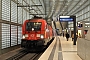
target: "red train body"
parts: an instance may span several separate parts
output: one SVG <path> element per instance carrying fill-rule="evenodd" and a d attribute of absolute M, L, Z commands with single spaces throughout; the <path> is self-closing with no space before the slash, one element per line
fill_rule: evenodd
<path fill-rule="evenodd" d="M 40 19 L 36 18 L 38 19 L 33 19 L 27 20 L 25 21 L 22 27 L 22 33 L 23 37 L 21 43 L 21 47 L 28 48 L 35 47 L 33 48 L 41 46 L 45 46 L 49 43 L 53 36 L 52 27 L 49 25 L 47 23 L 44 19 Z"/>

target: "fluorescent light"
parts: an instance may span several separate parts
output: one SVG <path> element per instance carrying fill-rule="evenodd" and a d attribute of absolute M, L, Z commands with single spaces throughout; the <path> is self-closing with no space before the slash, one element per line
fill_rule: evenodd
<path fill-rule="evenodd" d="M 80 23 L 79 21 L 78 23 Z"/>
<path fill-rule="evenodd" d="M 60 18 L 70 18 L 70 16 L 60 16 Z"/>
<path fill-rule="evenodd" d="M 68 29 L 70 29 L 69 27 Z"/>
<path fill-rule="evenodd" d="M 86 25 L 85 27 L 87 27 Z"/>
<path fill-rule="evenodd" d="M 90 24 L 90 23 L 84 23 L 86 24 Z"/>

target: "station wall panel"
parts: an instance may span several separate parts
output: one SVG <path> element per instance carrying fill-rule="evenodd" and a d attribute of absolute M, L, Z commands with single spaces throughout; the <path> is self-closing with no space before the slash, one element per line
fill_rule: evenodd
<path fill-rule="evenodd" d="M 83 21 L 90 21 L 89 19 L 90 17 L 90 5 L 89 1 L 83 1 L 78 4 L 81 5 L 79 9 L 78 9 L 74 12 L 71 13 L 71 15 L 76 15 L 76 22 L 80 21 L 78 22 Z M 77 5 L 77 7 L 75 7 L 72 11 L 76 8 L 80 6 Z M 69 14 L 70 14 L 70 13 L 69 12 Z"/>
<path fill-rule="evenodd" d="M 18 26 L 18 44 L 21 44 L 22 34 L 22 27 Z"/>
<path fill-rule="evenodd" d="M 26 12 L 23 8 L 23 22 L 27 19 L 26 16 Z"/>
<path fill-rule="evenodd" d="M 3 50 L 5 54 L 7 52 L 10 50 L 16 49 L 15 48 L 16 46 L 20 46 L 22 37 L 22 29 L 21 25 L 25 20 L 30 18 L 29 12 L 28 11 L 28 7 L 17 7 L 17 0 L 0 0 L 0 15 L 1 13 L 0 18 L 0 22 L 1 20 L 0 26 L 0 31 L 1 29 L 0 33 L 1 33 L 0 37 L 1 35 L 0 40 L 1 38 L 0 43 L 0 54 L 3 54 Z M 26 3 L 22 0 L 18 0 L 18 3 L 22 5 L 26 5 Z M 31 0 L 27 0 L 25 1 L 29 3 L 30 1 Z M 11 47 L 13 48 L 10 48 Z"/>
<path fill-rule="evenodd" d="M 90 18 L 90 13 L 89 15 L 90 11 L 90 7 L 89 9 L 90 6 L 88 6 L 86 7 L 75 15 L 77 15 L 77 21 L 82 21 L 83 20 L 88 21 L 88 18 Z"/>
<path fill-rule="evenodd" d="M 1 0 L 0 1 L 0 20 L 1 18 L 2 10 L 1 7 L 2 9 L 1 4 L 2 3 Z"/>
<path fill-rule="evenodd" d="M 18 23 L 21 24 L 22 24 L 22 8 L 20 7 L 18 7 Z"/>
<path fill-rule="evenodd" d="M 10 0 L 2 0 L 2 20 L 10 21 Z"/>
<path fill-rule="evenodd" d="M 2 49 L 9 47 L 10 47 L 10 26 L 11 25 L 7 24 L 2 23 Z"/>
<path fill-rule="evenodd" d="M 17 45 L 17 26 L 11 25 L 11 46 L 13 46 Z"/>
<path fill-rule="evenodd" d="M 12 1 L 11 2 L 11 22 L 13 22 L 17 23 L 17 4 Z"/>
<path fill-rule="evenodd" d="M 30 19 L 29 14 L 27 11 L 27 19 Z"/>

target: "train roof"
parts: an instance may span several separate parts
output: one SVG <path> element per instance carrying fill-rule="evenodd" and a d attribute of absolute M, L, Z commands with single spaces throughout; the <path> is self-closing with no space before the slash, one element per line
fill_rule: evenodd
<path fill-rule="evenodd" d="M 35 18 L 31 19 L 27 19 L 31 21 L 32 20 L 43 20 L 47 21 L 45 19 L 41 18 Z"/>
<path fill-rule="evenodd" d="M 46 22 L 46 20 L 44 19 L 39 19 L 41 18 L 37 19 L 29 19 L 25 21 L 30 22 L 28 21 L 33 22 L 37 22 L 35 21 L 42 22 Z"/>

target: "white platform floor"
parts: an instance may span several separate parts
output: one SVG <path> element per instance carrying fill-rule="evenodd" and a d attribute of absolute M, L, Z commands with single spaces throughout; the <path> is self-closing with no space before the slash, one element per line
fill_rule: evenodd
<path fill-rule="evenodd" d="M 62 37 L 62 36 L 57 36 L 58 38 L 55 38 L 54 40 L 51 44 L 38 60 L 83 60 L 77 55 L 77 45 L 73 45 L 73 42 L 72 39 L 70 37 L 68 41 L 66 39 L 65 37 Z M 52 54 L 52 51 L 55 52 Z M 61 47 L 60 47 L 60 43 L 61 43 Z M 53 49 L 56 51 L 53 51 Z M 55 44 L 56 44 L 56 47 Z M 56 43 L 56 42 L 58 42 Z M 59 43 L 59 42 L 61 42 Z M 53 47 L 55 47 L 53 48 Z"/>
<path fill-rule="evenodd" d="M 73 45 L 73 42 L 71 38 L 69 38 L 69 42 L 68 40 L 67 42 L 65 37 L 60 37 L 61 44 L 62 50 L 63 51 L 61 51 L 63 56 L 63 60 L 82 60 L 77 54 L 77 44 L 75 45 Z"/>

